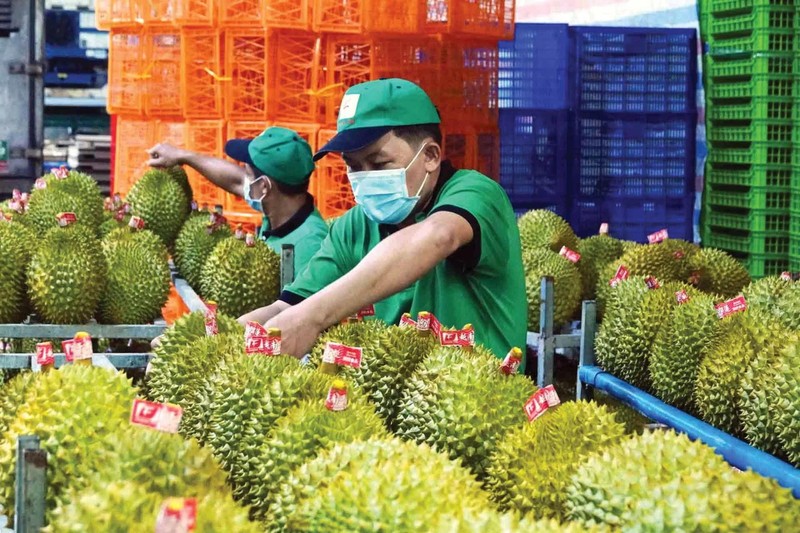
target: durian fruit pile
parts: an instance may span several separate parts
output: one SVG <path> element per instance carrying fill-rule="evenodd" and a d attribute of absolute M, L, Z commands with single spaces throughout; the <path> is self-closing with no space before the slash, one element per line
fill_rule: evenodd
<path fill-rule="evenodd" d="M 611 290 L 608 308 L 595 342 L 597 361 L 605 370 L 679 408 L 699 417 L 729 434 L 742 438 L 758 448 L 800 466 L 800 441 L 798 437 L 800 410 L 800 356 L 800 283 L 778 277 L 768 277 L 751 283 L 741 291 L 747 306 L 745 310 L 720 318 L 716 307 L 730 296 L 729 288 L 717 285 L 713 288 L 725 294 L 715 296 L 683 284 L 669 283 L 651 290 L 641 276 L 632 276 Z M 676 296 L 682 290 L 687 299 L 681 304 Z"/>
<path fill-rule="evenodd" d="M 625 266 L 631 276 L 654 277 L 661 283 L 676 282 L 690 285 L 698 290 L 716 295 L 733 296 L 751 281 L 748 273 L 738 261 L 726 253 L 716 249 L 700 249 L 697 245 L 678 239 L 667 239 L 659 243 L 646 245 L 617 239 L 607 234 L 601 234 L 579 239 L 565 220 L 549 210 L 533 210 L 518 218 L 529 307 L 528 326 L 530 331 L 539 331 L 541 277 L 548 276 L 554 279 L 554 326 L 560 326 L 577 317 L 582 300 L 597 300 L 598 318 L 602 318 L 613 292 L 610 282 L 621 266 Z M 574 264 L 568 257 L 567 250 L 577 252 L 580 256 Z"/>

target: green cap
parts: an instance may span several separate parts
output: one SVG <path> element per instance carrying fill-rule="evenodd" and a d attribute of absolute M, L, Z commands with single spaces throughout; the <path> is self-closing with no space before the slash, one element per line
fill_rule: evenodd
<path fill-rule="evenodd" d="M 272 179 L 288 185 L 297 185 L 306 181 L 314 168 L 311 149 L 308 143 L 295 131 L 281 127 L 269 127 L 253 140 L 233 139 L 226 142 L 225 153 L 233 159 L 252 165 L 257 174 L 265 175 Z"/>
<path fill-rule="evenodd" d="M 314 155 L 315 161 L 330 152 L 351 152 L 359 150 L 371 144 L 395 127 L 428 124 L 437 124 L 441 122 L 438 111 L 429 97 L 419 86 L 407 80 L 396 78 L 390 78 L 361 83 L 348 89 L 342 99 L 337 122 L 337 134 Z"/>

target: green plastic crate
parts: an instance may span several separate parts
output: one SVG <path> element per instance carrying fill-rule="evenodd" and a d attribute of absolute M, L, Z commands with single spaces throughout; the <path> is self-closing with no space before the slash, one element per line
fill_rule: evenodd
<path fill-rule="evenodd" d="M 790 210 L 791 213 L 800 213 L 800 184 L 794 182 L 791 189 Z M 798 175 L 796 172 L 795 176 L 797 179 Z"/>
<path fill-rule="evenodd" d="M 800 114 L 800 102 L 796 103 L 793 97 L 773 98 L 753 98 L 743 103 L 739 100 L 735 101 L 707 98 L 706 118 L 716 120 L 792 120 L 798 123 L 795 116 Z"/>
<path fill-rule="evenodd" d="M 715 164 L 724 163 L 746 165 L 791 165 L 793 158 L 793 143 L 761 142 L 740 143 L 736 142 L 721 142 L 709 141 L 709 150 L 708 161 Z"/>
<path fill-rule="evenodd" d="M 792 143 L 795 126 L 792 120 L 786 121 L 751 121 L 747 123 L 713 120 L 707 120 L 707 139 L 712 142 L 721 143 L 742 143 L 761 142 Z M 791 164 L 791 159 L 787 162 Z"/>
<path fill-rule="evenodd" d="M 749 77 L 762 74 L 771 75 L 792 75 L 795 71 L 794 64 L 795 58 L 793 53 L 776 53 L 742 56 L 731 56 L 727 55 L 719 56 L 706 55 L 704 66 L 706 72 L 712 79 L 732 77 Z"/>
<path fill-rule="evenodd" d="M 727 228 L 732 230 L 760 232 L 777 232 L 788 233 L 790 229 L 790 216 L 785 212 L 775 212 L 767 210 L 756 210 L 734 209 L 710 205 L 704 211 L 705 222 L 710 227 Z"/>
<path fill-rule="evenodd" d="M 781 97 L 786 98 L 795 98 L 797 90 L 796 86 L 798 81 L 794 75 L 776 75 L 758 74 L 750 77 L 734 78 L 736 79 L 707 77 L 706 91 L 710 100 L 727 99 L 743 99 Z"/>
<path fill-rule="evenodd" d="M 798 46 L 794 28 L 786 29 L 767 28 L 765 29 L 752 30 L 745 34 L 708 35 L 706 41 L 707 52 L 712 55 L 722 55 L 767 52 L 795 52 Z"/>
<path fill-rule="evenodd" d="M 738 35 L 745 35 L 757 30 L 770 30 L 774 29 L 793 30 L 795 26 L 796 10 L 793 5 L 767 5 L 758 7 L 712 12 L 708 18 L 707 29 L 711 36 Z"/>
<path fill-rule="evenodd" d="M 790 190 L 771 187 L 751 187 L 747 188 L 726 186 L 707 183 L 704 194 L 708 205 L 714 205 L 732 208 L 767 210 L 779 210 L 788 211 L 791 200 Z"/>
<path fill-rule="evenodd" d="M 795 5 L 796 0 L 704 0 L 701 4 L 701 10 L 710 14 L 712 13 L 716 14 L 730 12 L 746 12 L 751 10 L 768 6 L 774 6 L 778 7 L 782 6 L 789 7 Z"/>
<path fill-rule="evenodd" d="M 764 187 L 786 189 L 792 185 L 793 175 L 796 169 L 791 166 L 744 165 L 714 164 L 709 162 L 706 169 L 705 176 L 706 182 L 724 186 L 757 187 Z"/>
<path fill-rule="evenodd" d="M 744 264 L 751 277 L 755 279 L 759 279 L 768 276 L 777 276 L 790 269 L 790 259 L 784 254 L 743 254 L 735 252 L 730 254 Z"/>
<path fill-rule="evenodd" d="M 752 232 L 707 226 L 704 241 L 705 246 L 747 254 L 789 255 L 789 232 Z"/>

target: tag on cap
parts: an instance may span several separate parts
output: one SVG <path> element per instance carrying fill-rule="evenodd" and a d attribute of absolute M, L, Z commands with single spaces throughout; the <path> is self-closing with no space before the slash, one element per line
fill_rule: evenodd
<path fill-rule="evenodd" d="M 132 216 L 128 224 L 131 228 L 135 229 L 140 230 L 145 228 L 145 221 L 140 217 L 136 216 Z"/>
<path fill-rule="evenodd" d="M 684 290 L 680 290 L 675 292 L 676 300 L 679 305 L 681 305 L 689 301 L 689 297 L 688 293 Z"/>
<path fill-rule="evenodd" d="M 522 352 L 520 348 L 514 347 L 508 352 L 503 361 L 500 368 L 502 373 L 507 375 L 511 375 L 516 373 L 522 361 Z"/>
<path fill-rule="evenodd" d="M 580 260 L 581 256 L 579 253 L 572 250 L 563 245 L 559 253 L 562 256 L 566 258 L 573 263 L 577 263 Z"/>
<path fill-rule="evenodd" d="M 330 363 L 342 366 L 347 366 L 355 368 L 360 368 L 363 355 L 363 348 L 359 347 L 351 347 L 339 343 L 327 342 L 324 349 L 322 357 L 322 362 L 326 363 Z"/>
<path fill-rule="evenodd" d="M 217 311 L 217 304 L 213 301 L 205 302 L 206 306 L 206 310 L 204 314 L 205 330 L 206 336 L 213 336 L 218 334 Z"/>
<path fill-rule="evenodd" d="M 93 354 L 93 350 L 91 337 L 87 334 L 78 333 L 73 340 L 72 347 L 75 361 L 78 361 L 88 359 L 92 359 Z"/>
<path fill-rule="evenodd" d="M 744 296 L 738 296 L 738 297 L 731 299 L 716 305 L 715 307 L 718 317 L 721 319 L 733 314 L 743 311 L 747 308 L 747 303 Z"/>
<path fill-rule="evenodd" d="M 652 276 L 648 276 L 645 280 L 645 282 L 648 288 L 652 290 L 660 288 L 660 284 L 656 278 Z"/>
<path fill-rule="evenodd" d="M 47 186 L 46 180 L 42 178 L 39 178 L 35 180 L 34 184 L 34 188 L 37 189 L 42 190 L 40 189 L 45 189 Z"/>
<path fill-rule="evenodd" d="M 245 237 L 245 242 L 246 246 L 251 247 L 255 246 L 255 242 L 254 235 L 251 233 L 247 233 Z"/>
<path fill-rule="evenodd" d="M 620 265 L 615 274 L 609 282 L 610 287 L 616 287 L 619 282 L 628 279 L 629 275 L 629 269 L 624 265 Z"/>
<path fill-rule="evenodd" d="M 182 408 L 176 405 L 153 402 L 137 398 L 134 400 L 130 417 L 130 421 L 132 424 L 146 427 L 169 433 L 177 433 L 179 424 L 182 417 Z"/>
<path fill-rule="evenodd" d="M 399 326 L 404 327 L 410 327 L 417 328 L 417 322 L 412 319 L 409 313 L 404 313 L 400 319 Z"/>
<path fill-rule="evenodd" d="M 55 362 L 54 354 L 51 342 L 36 343 L 36 359 L 37 363 L 41 366 L 52 364 Z"/>
<path fill-rule="evenodd" d="M 416 324 L 418 331 L 422 332 L 426 332 L 430 330 L 431 320 L 431 316 L 429 312 L 422 311 L 418 313 L 418 318 Z"/>
<path fill-rule="evenodd" d="M 560 404 L 560 400 L 553 386 L 549 385 L 535 392 L 525 404 L 524 409 L 529 421 L 532 422 L 541 416 L 548 408 L 556 406 Z"/>
<path fill-rule="evenodd" d="M 20 190 L 15 188 L 12 192 L 12 197 L 13 199 L 18 201 L 22 199 L 22 195 Z"/>
<path fill-rule="evenodd" d="M 661 242 L 669 238 L 667 229 L 662 229 L 658 231 L 649 235 L 648 236 L 648 243 L 652 244 Z"/>
<path fill-rule="evenodd" d="M 788 281 L 793 281 L 793 277 L 791 272 L 785 271 L 781 273 L 780 278 L 781 280 Z"/>
<path fill-rule="evenodd" d="M 599 234 L 603 235 L 604 234 L 608 234 L 609 232 L 609 224 L 604 222 L 605 223 L 601 223 L 599 230 Z"/>
<path fill-rule="evenodd" d="M 155 533 L 190 533 L 196 530 L 197 512 L 197 500 L 194 498 L 168 498 L 162 505 L 156 520 Z"/>
<path fill-rule="evenodd" d="M 437 340 L 441 343 L 442 326 L 440 322 L 436 316 L 432 313 L 430 313 L 430 329 L 434 335 Z"/>
<path fill-rule="evenodd" d="M 51 170 L 51 173 L 55 176 L 60 179 L 64 179 L 68 177 L 69 172 L 67 168 L 68 167 L 62 166 L 61 167 L 55 168 Z"/>
<path fill-rule="evenodd" d="M 370 305 L 358 311 L 357 316 L 358 318 L 362 318 L 368 316 L 374 316 L 375 314 L 375 310 L 374 305 Z"/>
<path fill-rule="evenodd" d="M 74 361 L 75 357 L 74 343 L 75 343 L 74 339 L 69 339 L 61 342 L 62 348 L 65 355 L 66 361 L 70 363 Z"/>
<path fill-rule="evenodd" d="M 328 410 L 336 412 L 343 411 L 348 407 L 348 400 L 346 383 L 343 380 L 337 379 L 332 384 L 329 390 L 325 403 L 325 405 Z"/>
<path fill-rule="evenodd" d="M 69 212 L 64 213 L 59 213 L 56 215 L 59 226 L 65 227 L 77 221 L 77 217 L 76 217 L 75 213 Z"/>
<path fill-rule="evenodd" d="M 475 345 L 475 334 L 474 329 L 470 324 L 461 330 L 443 330 L 441 333 L 440 343 L 442 346 L 471 347 Z"/>
<path fill-rule="evenodd" d="M 279 331 L 271 328 L 268 330 L 257 322 L 252 321 L 247 323 L 245 330 L 245 353 L 249 355 L 256 354 L 270 356 L 276 356 L 281 354 L 281 336 Z"/>

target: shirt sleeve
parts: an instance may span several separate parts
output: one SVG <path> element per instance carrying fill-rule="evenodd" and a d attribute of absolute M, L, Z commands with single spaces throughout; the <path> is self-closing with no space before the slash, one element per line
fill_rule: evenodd
<path fill-rule="evenodd" d="M 473 239 L 450 256 L 448 260 L 466 272 L 480 268 L 500 269 L 504 257 L 508 256 L 510 245 L 506 226 L 509 222 L 506 215 L 508 199 L 501 187 L 489 178 L 477 172 L 472 172 L 466 175 L 451 178 L 452 182 L 447 184 L 431 212 L 449 212 L 459 215 L 471 225 L 473 232 Z"/>

